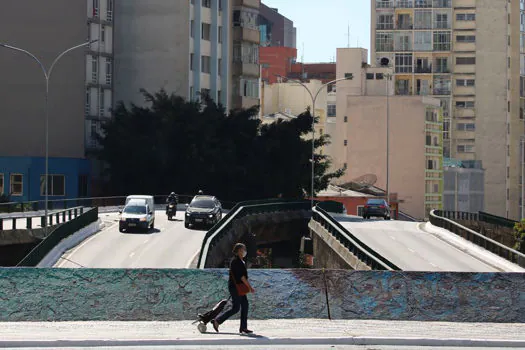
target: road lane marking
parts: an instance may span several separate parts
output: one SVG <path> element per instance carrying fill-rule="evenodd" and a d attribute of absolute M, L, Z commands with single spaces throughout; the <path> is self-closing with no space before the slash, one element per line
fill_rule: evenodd
<path fill-rule="evenodd" d="M 415 250 L 411 249 L 412 248 L 407 248 L 410 252 L 415 254 L 416 253 Z"/>
<path fill-rule="evenodd" d="M 147 240 L 144 240 L 143 244 L 145 244 L 149 242 L 149 239 L 145 239 Z"/>
<path fill-rule="evenodd" d="M 190 259 L 187 263 L 186 266 L 186 268 L 190 268 L 192 263 L 197 256 L 200 252 L 200 248 Z"/>
<path fill-rule="evenodd" d="M 129 254 L 129 257 L 132 258 L 135 254 L 135 252 L 131 252 L 133 253 Z"/>

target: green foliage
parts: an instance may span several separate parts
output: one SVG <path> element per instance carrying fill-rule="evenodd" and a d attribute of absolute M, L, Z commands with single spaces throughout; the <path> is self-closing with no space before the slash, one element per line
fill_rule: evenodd
<path fill-rule="evenodd" d="M 516 223 L 514 227 L 514 233 L 516 241 L 514 249 L 522 253 L 525 253 L 525 219 L 524 219 L 520 222 Z"/>
<path fill-rule="evenodd" d="M 129 108 L 120 102 L 114 111 L 114 117 L 103 126 L 104 136 L 100 138 L 102 149 L 98 154 L 99 158 L 107 164 L 107 173 L 112 194 L 147 193 L 196 193 L 199 189 L 225 200 L 235 201 L 249 199 L 271 198 L 281 194 L 285 197 L 301 197 L 310 192 L 311 144 L 307 137 L 311 130 L 311 116 L 308 110 L 292 121 L 282 122 L 262 126 L 257 116 L 258 109 L 254 108 L 226 113 L 223 107 L 206 98 L 201 102 L 190 102 L 162 90 L 156 94 L 143 93 L 150 106 L 146 108 L 133 105 Z M 327 156 L 315 155 L 315 189 L 320 190 L 326 188 L 330 180 L 343 174 L 344 169 L 329 174 L 330 160 Z M 325 135 L 315 141 L 315 147 L 320 147 L 330 142 Z"/>

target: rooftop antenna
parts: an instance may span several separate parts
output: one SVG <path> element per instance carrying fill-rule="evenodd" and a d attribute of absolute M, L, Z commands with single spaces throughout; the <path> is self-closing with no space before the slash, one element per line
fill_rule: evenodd
<path fill-rule="evenodd" d="M 346 35 L 347 37 L 347 48 L 350 48 L 350 24 L 348 24 L 348 30 Z"/>

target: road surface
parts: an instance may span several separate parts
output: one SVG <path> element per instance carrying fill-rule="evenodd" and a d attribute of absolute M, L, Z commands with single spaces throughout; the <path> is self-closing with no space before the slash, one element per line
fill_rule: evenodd
<path fill-rule="evenodd" d="M 360 240 L 402 269 L 408 271 L 450 271 L 473 272 L 490 272 L 501 271 L 494 267 L 458 249 L 433 235 L 422 230 L 423 223 L 398 221 L 370 220 L 364 220 L 353 217 L 346 220 L 339 218 L 341 224 Z"/>
<path fill-rule="evenodd" d="M 186 268 L 196 256 L 201 246 L 206 231 L 186 229 L 182 220 L 185 211 L 178 211 L 176 220 L 168 221 L 164 211 L 156 211 L 155 228 L 148 233 L 120 233 L 118 227 L 118 214 L 103 214 L 99 216 L 106 226 L 103 230 L 80 244 L 80 245 L 65 253 L 55 266 L 63 268 L 77 268 L 81 267 L 96 268 Z"/>

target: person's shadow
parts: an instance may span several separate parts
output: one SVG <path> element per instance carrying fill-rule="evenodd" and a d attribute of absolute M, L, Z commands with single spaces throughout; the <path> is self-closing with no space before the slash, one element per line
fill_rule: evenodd
<path fill-rule="evenodd" d="M 245 334 L 230 332 L 219 332 L 219 333 L 212 331 L 207 331 L 202 334 L 225 335 L 238 335 L 242 337 L 254 338 L 263 339 L 268 339 L 268 338 L 262 335 L 254 333 L 250 334 Z"/>

